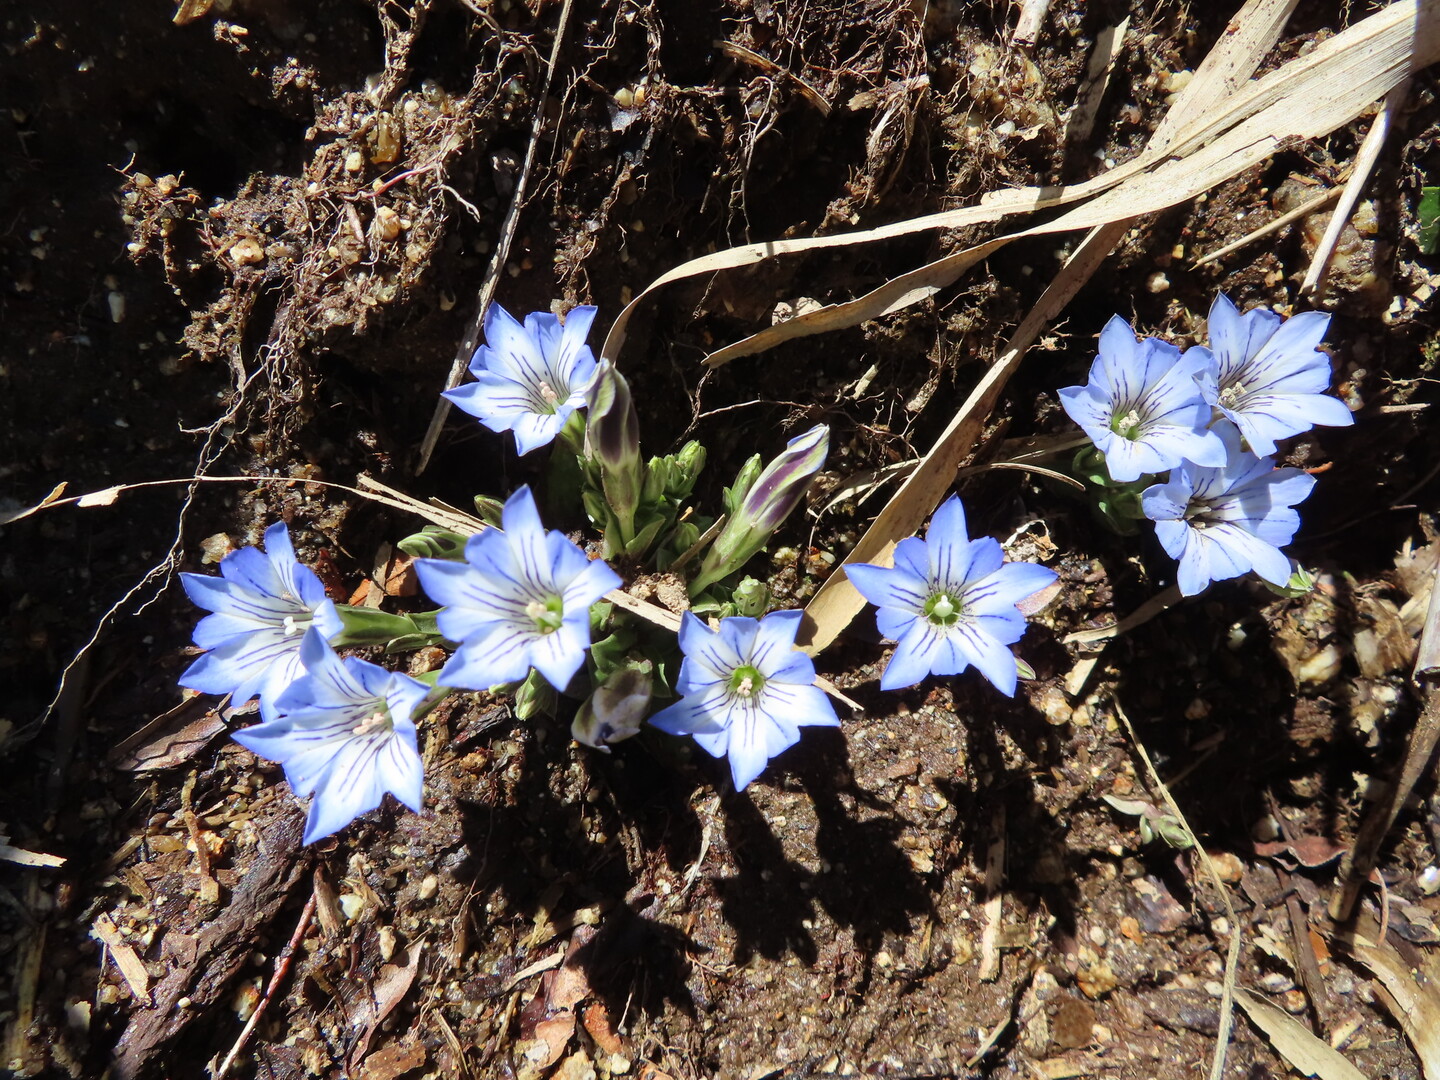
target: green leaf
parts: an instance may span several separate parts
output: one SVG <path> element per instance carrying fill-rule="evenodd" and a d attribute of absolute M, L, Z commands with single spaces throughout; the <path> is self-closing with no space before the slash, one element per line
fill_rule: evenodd
<path fill-rule="evenodd" d="M 1420 228 L 1419 245 L 1421 252 L 1428 255 L 1436 254 L 1437 246 L 1440 242 L 1440 186 L 1426 186 L 1421 189 L 1421 197 L 1417 211 Z"/>

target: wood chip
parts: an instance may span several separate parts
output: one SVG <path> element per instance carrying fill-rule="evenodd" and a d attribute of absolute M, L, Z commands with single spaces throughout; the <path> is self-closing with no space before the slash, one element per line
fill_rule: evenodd
<path fill-rule="evenodd" d="M 115 964 L 132 993 L 141 1005 L 148 1007 L 152 1004 L 149 974 L 137 953 L 124 939 L 110 915 L 101 912 L 92 925 L 91 936 L 100 941 L 107 947 Z"/>

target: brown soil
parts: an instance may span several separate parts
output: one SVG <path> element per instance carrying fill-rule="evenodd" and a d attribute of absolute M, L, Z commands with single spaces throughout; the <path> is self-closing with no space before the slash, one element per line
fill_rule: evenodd
<path fill-rule="evenodd" d="M 6 509 L 125 483 L 207 474 L 291 480 L 147 488 L 102 508 L 49 510 L 4 527 L 0 821 L 16 847 L 65 857 L 59 869 L 0 864 L 0 1067 L 25 1076 L 190 1076 L 226 1057 L 299 926 L 287 972 L 229 1075 L 411 1077 L 1113 1076 L 1162 1080 L 1203 1074 L 1214 1047 L 1228 918 L 1193 860 L 1141 835 L 1101 797 L 1150 798 L 1122 708 L 1223 871 L 1246 936 L 1237 978 L 1331 1040 L 1368 1076 L 1420 1077 L 1420 1065 L 1365 969 L 1323 954 L 1316 986 L 1295 967 L 1333 890 L 1335 865 L 1294 854 L 1352 842 L 1372 780 L 1389 776 L 1419 709 L 1407 679 L 1417 626 L 1400 612 L 1423 585 L 1436 508 L 1433 271 L 1416 247 L 1417 188 L 1440 174 L 1434 75 L 1423 74 L 1332 277 L 1330 346 L 1357 425 L 1296 440 L 1288 459 L 1320 476 L 1294 553 L 1323 574 L 1319 591 L 1296 601 L 1232 582 L 1091 654 L 1061 638 L 1133 611 L 1169 577 L 1154 540 L 1115 537 L 1060 492 L 1010 469 L 971 473 L 962 485 L 973 528 L 1004 538 L 1022 528 L 1064 586 L 1019 647 L 1038 674 L 1011 703 L 974 678 L 936 680 L 898 695 L 877 690 L 883 647 L 863 620 L 817 664 L 864 708 L 836 732 L 811 732 L 738 796 L 707 756 L 649 734 L 601 757 L 569 741 L 568 717 L 521 724 L 504 698 L 453 696 L 425 724 L 426 815 L 387 805 L 314 848 L 299 847 L 300 809 L 277 770 L 222 736 L 230 717 L 177 690 L 196 613 L 170 578 L 221 542 L 252 543 L 279 518 L 342 600 L 416 520 L 315 483 L 369 476 L 461 507 L 537 476 L 508 440 L 453 419 L 428 470 L 414 476 L 418 446 L 498 243 L 538 110 L 546 121 L 497 299 L 513 312 L 599 305 L 594 342 L 644 284 L 689 258 L 742 242 L 854 230 L 967 203 L 1002 185 L 1074 182 L 1134 153 L 1233 13 L 1175 4 L 1057 1 L 1029 55 L 1010 49 L 1007 4 L 740 0 L 688 5 L 578 0 L 548 97 L 540 99 L 560 3 L 217 0 L 181 26 L 170 4 L 5 4 L 0 72 L 0 459 Z M 711 452 L 700 495 L 712 504 L 744 457 L 820 420 L 833 427 L 829 484 L 924 452 L 1050 277 L 1058 239 L 1014 245 L 923 306 L 705 372 L 704 353 L 768 323 L 778 306 L 848 298 L 972 238 L 923 236 L 674 285 L 633 321 L 624 357 L 650 454 L 698 437 Z M 1217 287 L 1244 306 L 1291 301 L 1321 226 L 1309 220 L 1198 271 L 1190 264 L 1342 176 L 1365 120 L 1140 225 L 1011 381 L 977 461 L 1009 439 L 1065 430 L 1053 390 L 1083 378 L 1098 329 L 1114 312 L 1181 343 L 1196 333 Z M 1425 784 L 1381 860 L 1397 934 L 1417 950 L 1435 943 L 1438 807 Z M 766 572 L 794 603 L 813 593 L 885 494 L 788 527 Z M 1097 33 L 1129 14 L 1132 28 L 1090 138 L 1067 145 L 1063 126 Z M 1301 5 L 1269 67 L 1361 14 L 1317 1 Z M 1286 1075 L 1272 1044 L 1239 1017 L 1226 1076 Z"/>

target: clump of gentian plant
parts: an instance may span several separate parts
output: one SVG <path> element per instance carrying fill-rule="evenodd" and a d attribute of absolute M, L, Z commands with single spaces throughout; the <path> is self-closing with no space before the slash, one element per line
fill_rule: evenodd
<path fill-rule="evenodd" d="M 722 514 L 713 518 L 691 502 L 707 453 L 693 440 L 674 454 L 644 458 L 630 384 L 611 361 L 595 358 L 585 341 L 596 309 L 576 307 L 565 320 L 535 312 L 522 323 L 492 304 L 469 383 L 444 395 L 496 433 L 512 432 L 521 455 L 550 447 L 549 480 L 543 503 L 524 485 L 503 500 L 477 494 L 477 510 L 490 527 L 468 536 L 431 526 L 401 541 L 437 610 L 398 614 L 332 603 L 315 573 L 297 562 L 283 523 L 266 530 L 266 553 L 247 547 L 222 560 L 220 576 L 183 575 L 190 598 L 212 612 L 196 628 L 195 643 L 207 651 L 181 676 L 182 685 L 244 701 L 257 697 L 263 723 L 235 734 L 244 746 L 281 764 L 296 796 L 311 797 L 305 842 L 331 835 L 381 803 L 386 792 L 419 813 L 424 788 L 416 725 L 447 693 L 488 690 L 511 694 L 521 720 L 556 709 L 562 695 L 576 701 L 572 733 L 578 742 L 604 751 L 645 728 L 691 738 L 711 756 L 728 759 L 734 789 L 744 789 L 809 726 L 839 727 L 836 710 L 817 683 L 814 662 L 795 645 L 802 612 L 774 609 L 768 588 L 743 570 L 800 503 L 829 452 L 830 430 L 822 424 L 796 436 L 768 463 L 757 453 L 725 489 Z M 880 683 L 886 690 L 915 684 L 928 674 L 957 674 L 972 665 L 1005 694 L 1014 694 L 1019 668 L 1009 648 L 1025 631 L 1017 603 L 1055 580 L 1045 567 L 1005 563 L 994 539 L 969 540 L 959 499 L 951 498 L 936 514 L 926 538 L 902 541 L 893 567 L 853 566 L 855 585 L 880 607 L 880 628 L 899 643 Z M 691 601 L 676 635 L 638 620 L 606 597 L 623 584 L 630 577 L 664 571 L 681 577 Z M 335 649 L 381 645 L 387 655 L 433 644 L 450 650 L 444 665 L 416 679 Z M 591 557 L 562 532 L 544 527 L 541 506 L 572 515 L 581 508 L 598 533 L 600 557 Z"/>
<path fill-rule="evenodd" d="M 1312 579 L 1280 550 L 1291 542 L 1301 522 L 1295 507 L 1309 495 L 1315 479 L 1296 468 L 1275 468 L 1276 442 L 1316 426 L 1347 426 L 1354 420 L 1344 403 L 1326 393 L 1331 381 L 1330 359 L 1317 348 L 1329 325 L 1329 315 L 1309 311 L 1287 319 L 1260 307 L 1241 315 L 1229 298 L 1218 294 L 1208 314 L 1209 343 L 1183 351 L 1152 337 L 1138 340 L 1130 326 L 1116 316 L 1105 326 L 1087 384 L 1059 390 L 1061 404 L 1094 444 L 1076 456 L 1076 471 L 1092 483 L 1101 515 L 1122 533 L 1134 532 L 1140 521 L 1152 522 L 1163 549 L 1178 562 L 1177 584 L 1183 596 L 1197 595 L 1212 583 L 1252 572 L 1278 591 L 1306 589 Z"/>

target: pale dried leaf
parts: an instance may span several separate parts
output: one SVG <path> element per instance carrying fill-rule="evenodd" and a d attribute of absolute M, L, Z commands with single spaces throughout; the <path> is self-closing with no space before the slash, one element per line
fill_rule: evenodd
<path fill-rule="evenodd" d="M 109 755 L 111 763 L 118 769 L 137 772 L 153 771 L 174 767 L 189 760 L 226 729 L 226 711 L 209 706 L 202 695 L 186 701 L 144 725 L 141 729 L 118 744 Z"/>
<path fill-rule="evenodd" d="M 24 509 L 0 513 L 0 525 L 4 525 L 27 517 L 60 500 L 67 486 L 66 482 L 61 482 L 54 487 L 40 502 Z"/>
<path fill-rule="evenodd" d="M 1322 1080 L 1368 1080 L 1365 1076 L 1340 1053 L 1279 1007 L 1257 994 L 1245 988 L 1236 988 L 1236 1000 L 1253 1023 L 1264 1032 L 1280 1055 L 1290 1066 L 1304 1075 Z"/>
<path fill-rule="evenodd" d="M 373 1034 L 409 991 L 417 975 L 424 942 L 416 942 L 408 947 L 395 963 L 389 963 L 381 966 L 369 991 L 360 996 L 350 1015 L 350 1026 L 357 1031 L 356 1041 L 350 1055 L 351 1065 L 364 1059 Z"/>
<path fill-rule="evenodd" d="M 1431 978 L 1417 977 L 1417 972 L 1388 942 L 1377 944 L 1373 936 L 1379 929 L 1368 915 L 1361 920 L 1361 932 L 1350 937 L 1338 939 L 1338 943 L 1376 976 L 1386 993 L 1380 996 L 1401 1026 L 1420 1060 L 1425 1080 L 1440 1080 L 1440 989 Z"/>
<path fill-rule="evenodd" d="M 113 505 L 128 485 L 116 485 L 111 487 L 80 496 L 76 501 L 77 507 L 84 508 Z"/>
<path fill-rule="evenodd" d="M 136 998 L 145 1007 L 152 1005 L 148 971 L 134 948 L 125 941 L 110 915 L 102 911 L 92 925 L 91 936 L 100 941 L 109 949 L 111 956 L 125 981 Z"/>

